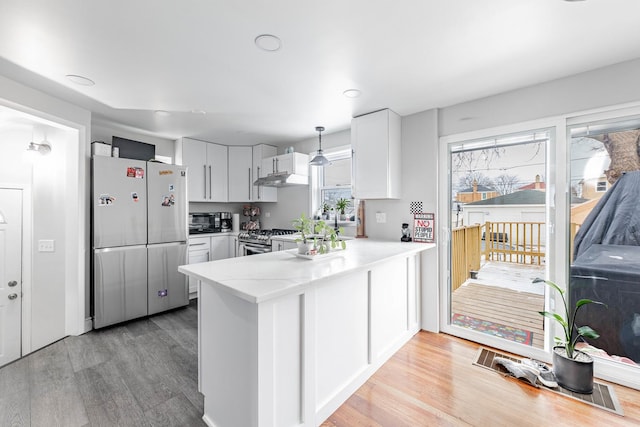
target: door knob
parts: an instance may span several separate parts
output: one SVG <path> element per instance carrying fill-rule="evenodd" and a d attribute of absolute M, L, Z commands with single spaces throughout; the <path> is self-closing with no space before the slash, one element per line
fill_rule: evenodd
<path fill-rule="evenodd" d="M 8 297 L 9 300 L 14 300 L 19 296 L 15 293 L 11 293 L 13 294 L 9 294 Z"/>
<path fill-rule="evenodd" d="M 17 281 L 10 281 L 9 283 L 8 281 L 8 285 L 9 287 L 13 287 L 17 286 Z"/>

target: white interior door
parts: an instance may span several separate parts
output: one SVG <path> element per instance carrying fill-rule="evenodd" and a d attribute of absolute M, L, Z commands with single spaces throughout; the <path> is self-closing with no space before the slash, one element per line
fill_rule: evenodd
<path fill-rule="evenodd" d="M 22 294 L 22 245 L 21 241 L 22 229 L 22 189 L 0 189 L 0 321 L 0 367 L 22 356 L 21 355 L 21 316 Z"/>

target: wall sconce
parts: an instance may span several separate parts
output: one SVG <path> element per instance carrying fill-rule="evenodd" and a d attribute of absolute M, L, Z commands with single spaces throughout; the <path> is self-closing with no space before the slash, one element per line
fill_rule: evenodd
<path fill-rule="evenodd" d="M 30 142 L 26 152 L 29 154 L 33 154 L 38 153 L 42 155 L 46 155 L 50 153 L 52 149 L 51 145 L 46 139 L 42 141 L 42 142 L 38 144 L 39 143 Z"/>

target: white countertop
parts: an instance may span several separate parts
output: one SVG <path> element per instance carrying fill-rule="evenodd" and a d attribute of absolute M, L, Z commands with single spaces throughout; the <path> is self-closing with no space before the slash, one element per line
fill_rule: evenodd
<path fill-rule="evenodd" d="M 326 258 L 319 258 L 311 260 L 295 257 L 296 249 L 269 253 L 180 266 L 178 271 L 218 287 L 251 303 L 258 303 L 302 290 L 315 281 L 365 268 L 397 256 L 405 256 L 435 247 L 435 244 L 376 241 L 365 239 L 349 240 L 346 250 Z"/>

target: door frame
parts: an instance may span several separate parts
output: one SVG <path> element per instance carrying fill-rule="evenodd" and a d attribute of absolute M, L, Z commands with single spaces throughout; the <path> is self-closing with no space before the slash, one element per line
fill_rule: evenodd
<path fill-rule="evenodd" d="M 21 309 L 21 357 L 31 352 L 31 323 L 32 267 L 32 217 L 31 186 L 26 184 L 17 185 L 13 183 L 6 183 L 0 182 L 0 188 L 5 189 L 22 190 L 22 231 L 21 242 L 22 246 L 21 261 L 22 288 Z"/>
<path fill-rule="evenodd" d="M 567 195 L 566 180 L 557 176 L 557 162 L 566 160 L 566 122 L 562 116 L 542 119 L 440 137 L 439 164 L 448 166 L 439 169 L 439 189 L 438 212 L 444 238 L 439 245 L 440 275 L 439 279 L 440 305 L 440 331 L 486 345 L 539 360 L 550 362 L 553 343 L 553 324 L 545 318 L 545 349 L 539 349 L 526 346 L 449 324 L 451 300 L 450 287 L 451 214 L 450 203 L 451 194 L 450 181 L 450 145 L 470 140 L 492 138 L 498 135 L 515 134 L 540 129 L 548 129 L 551 133 L 546 155 L 547 185 L 547 230 L 548 253 L 555 253 L 554 257 L 546 257 L 547 273 L 550 277 L 566 277 L 566 263 L 555 260 L 562 260 L 564 244 L 557 244 L 558 238 L 564 238 L 563 231 L 566 208 L 565 203 L 556 203 L 556 195 Z M 554 295 L 546 291 L 545 296 L 546 307 L 553 301 Z M 559 248 L 562 253 L 557 253 Z"/>

